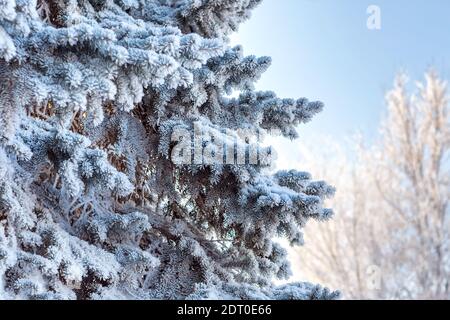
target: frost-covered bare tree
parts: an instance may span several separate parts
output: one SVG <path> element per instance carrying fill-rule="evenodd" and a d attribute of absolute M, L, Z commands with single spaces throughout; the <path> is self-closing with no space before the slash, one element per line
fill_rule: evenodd
<path fill-rule="evenodd" d="M 338 192 L 332 203 L 338 213 L 337 217 L 331 224 L 316 226 L 317 230 L 307 232 L 319 239 L 310 246 L 302 249 L 300 261 L 316 278 L 329 285 L 337 285 L 343 288 L 345 298 L 371 298 L 450 299 L 450 207 L 450 123 L 447 84 L 432 71 L 425 75 L 425 82 L 417 84 L 417 91 L 410 95 L 407 79 L 404 75 L 397 77 L 393 88 L 386 96 L 388 109 L 387 116 L 382 125 L 380 140 L 370 147 L 360 148 L 355 166 L 348 166 L 349 160 L 339 161 L 342 171 L 326 170 L 329 179 L 337 188 Z"/>
<path fill-rule="evenodd" d="M 337 293 L 311 283 L 297 283 L 280 286 L 272 285 L 272 279 L 289 277 L 289 267 L 285 249 L 271 240 L 276 236 L 284 237 L 293 245 L 302 243 L 302 228 L 309 219 L 327 220 L 333 212 L 323 207 L 323 200 L 335 190 L 322 181 L 313 181 L 309 174 L 295 171 L 268 174 L 266 160 L 258 165 L 238 162 L 234 151 L 225 165 L 203 161 L 180 165 L 171 157 L 179 143 L 217 155 L 221 146 L 229 145 L 230 135 L 223 133 L 246 129 L 261 135 L 278 134 L 295 139 L 297 126 L 310 120 L 323 107 L 320 102 L 278 98 L 273 92 L 257 92 L 252 85 L 270 65 L 268 57 L 244 56 L 241 47 L 228 48 L 227 37 L 261 0 L 2 0 L 0 8 L 0 297 L 32 299 L 190 299 L 213 298 L 248 299 L 324 299 L 337 297 Z M 174 133 L 202 131 L 204 137 L 190 142 L 173 140 Z M 248 148 L 246 138 L 233 133 L 233 145 Z M 260 159 L 270 155 L 270 149 L 258 148 Z M 235 98 L 229 98 L 234 90 L 241 94 Z"/>
<path fill-rule="evenodd" d="M 383 225 L 383 209 L 375 195 L 378 191 L 373 179 L 374 169 L 372 160 L 367 161 L 366 156 L 372 155 L 361 147 L 359 140 L 351 140 L 350 145 L 358 145 L 357 149 L 344 147 L 330 139 L 327 143 L 332 151 L 325 154 L 320 150 L 315 151 L 315 156 L 302 156 L 302 165 L 315 174 L 323 174 L 336 188 L 336 194 L 327 204 L 332 205 L 337 214 L 333 220 L 326 224 L 318 224 L 314 223 L 307 226 L 306 241 L 309 245 L 295 250 L 293 254 L 298 273 L 329 285 L 340 285 L 343 299 L 381 298 L 386 292 L 379 290 L 381 283 L 378 274 L 382 256 L 379 246 L 390 242 Z M 330 167 L 330 159 L 333 165 Z"/>
<path fill-rule="evenodd" d="M 383 141 L 382 150 L 379 154 L 381 169 L 376 176 L 377 188 L 383 200 L 391 211 L 392 225 L 391 233 L 403 246 L 393 247 L 390 253 L 400 266 L 408 270 L 402 278 L 398 278 L 395 287 L 400 290 L 399 294 L 407 297 L 428 298 L 450 298 L 450 147 L 450 122 L 447 83 L 442 81 L 435 73 L 431 72 L 426 75 L 426 82 L 418 84 L 418 94 L 409 97 L 404 77 L 399 77 L 393 90 L 388 93 L 389 116 L 383 127 Z"/>

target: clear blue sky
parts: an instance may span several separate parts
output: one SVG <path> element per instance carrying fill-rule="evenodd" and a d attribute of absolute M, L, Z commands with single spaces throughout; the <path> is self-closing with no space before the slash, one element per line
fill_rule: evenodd
<path fill-rule="evenodd" d="M 408 72 L 412 80 L 422 79 L 423 72 L 432 66 L 444 77 L 450 80 L 450 0 L 264 0 L 262 4 L 254 11 L 251 19 L 242 25 L 232 42 L 242 44 L 246 54 L 267 55 L 273 58 L 272 66 L 263 76 L 257 85 L 258 89 L 275 91 L 279 96 L 296 98 L 304 96 L 312 100 L 322 100 L 326 106 L 325 110 L 310 123 L 303 127 L 300 133 L 303 138 L 326 135 L 332 136 L 339 140 L 359 130 L 370 140 L 376 135 L 378 123 L 384 109 L 384 94 L 391 86 L 396 73 L 403 70 Z M 372 4 L 381 7 L 382 30 L 367 30 L 366 23 L 368 16 L 367 7 Z"/>

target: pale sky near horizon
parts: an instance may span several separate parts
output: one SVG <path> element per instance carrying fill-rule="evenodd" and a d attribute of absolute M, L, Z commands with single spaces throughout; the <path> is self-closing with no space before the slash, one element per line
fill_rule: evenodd
<path fill-rule="evenodd" d="M 237 34 L 232 35 L 232 44 L 242 44 L 246 55 L 272 56 L 272 65 L 257 84 L 257 89 L 274 91 L 281 97 L 299 98 L 304 96 L 312 100 L 319 100 L 325 103 L 325 110 L 300 129 L 300 139 L 320 141 L 323 136 L 330 136 L 339 141 L 357 132 L 361 132 L 369 141 L 376 137 L 379 122 L 384 110 L 384 93 L 391 88 L 395 74 L 401 71 L 406 71 L 412 80 L 421 80 L 425 71 L 433 66 L 443 78 L 450 79 L 450 43 L 447 32 L 450 28 L 450 1 L 446 0 L 266 0 L 254 10 L 251 19 L 242 24 Z M 381 30 L 369 30 L 366 25 L 369 16 L 366 11 L 369 5 L 377 5 L 381 10 Z M 287 165 L 294 158 L 293 154 L 298 142 L 283 142 L 277 147 L 284 159 L 287 151 L 291 156 L 281 166 Z"/>

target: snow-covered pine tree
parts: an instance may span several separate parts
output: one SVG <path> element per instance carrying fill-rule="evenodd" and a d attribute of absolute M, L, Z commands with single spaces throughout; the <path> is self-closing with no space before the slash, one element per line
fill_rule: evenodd
<path fill-rule="evenodd" d="M 47 299 L 192 299 L 215 298 L 248 299 L 324 299 L 337 297 L 337 293 L 308 282 L 275 286 L 271 280 L 289 277 L 289 268 L 285 250 L 273 240 L 276 236 L 286 238 L 294 245 L 302 242 L 302 229 L 308 219 L 327 220 L 333 212 L 322 207 L 323 199 L 333 193 L 333 188 L 322 182 L 314 182 L 307 173 L 291 171 L 268 175 L 266 165 L 230 163 L 226 165 L 210 163 L 176 164 L 170 156 L 177 142 L 172 141 L 174 131 L 199 129 L 216 137 L 195 143 L 193 148 L 218 146 L 228 138 L 224 131 L 234 132 L 239 129 L 296 137 L 296 126 L 307 121 L 322 108 L 322 103 L 278 98 L 274 93 L 254 91 L 253 84 L 271 63 L 269 58 L 244 57 L 241 47 L 227 47 L 227 35 L 237 27 L 261 0 L 0 0 L 0 298 Z M 229 98 L 233 90 L 241 92 L 238 98 Z M 239 147 L 247 143 L 235 134 Z"/>

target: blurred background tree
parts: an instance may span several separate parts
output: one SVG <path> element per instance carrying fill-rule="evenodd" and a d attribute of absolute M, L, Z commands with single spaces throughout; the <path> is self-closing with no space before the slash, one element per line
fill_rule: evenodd
<path fill-rule="evenodd" d="M 450 299 L 449 199 L 450 195 L 450 124 L 447 85 L 435 72 L 431 71 L 425 75 L 425 81 L 417 83 L 413 93 L 405 74 L 397 76 L 393 88 L 386 95 L 387 113 L 380 129 L 379 139 L 369 146 L 358 141 L 354 159 L 343 151 L 339 157 L 306 160 L 314 174 L 321 173 L 338 189 L 335 198 L 329 201 L 337 213 L 335 220 L 327 224 L 313 224 L 306 234 L 308 245 L 297 250 L 298 265 L 302 272 L 328 285 L 341 288 L 345 299 Z"/>

